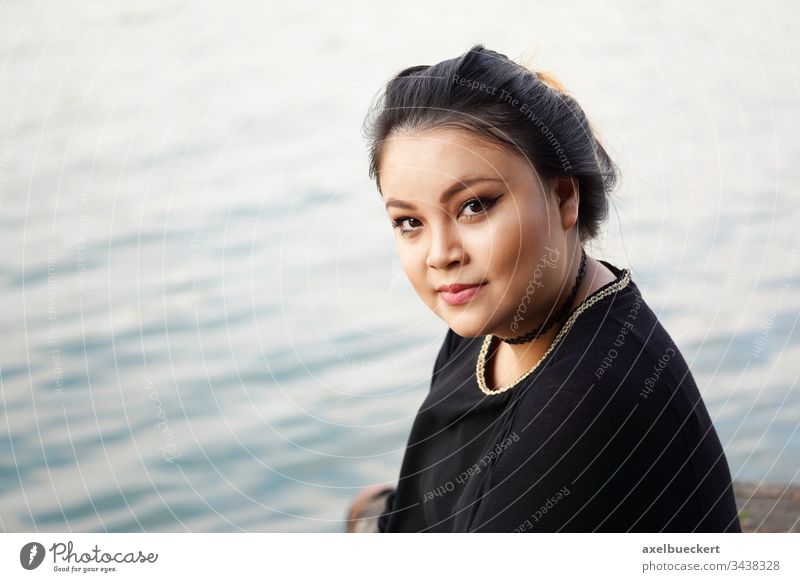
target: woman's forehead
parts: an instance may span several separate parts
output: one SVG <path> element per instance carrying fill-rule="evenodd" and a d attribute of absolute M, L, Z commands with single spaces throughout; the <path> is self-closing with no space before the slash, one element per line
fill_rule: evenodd
<path fill-rule="evenodd" d="M 424 132 L 408 133 L 396 136 L 387 141 L 379 172 L 382 192 L 385 197 L 408 195 L 409 190 L 419 195 L 424 192 L 442 190 L 457 180 L 464 181 L 480 177 L 510 182 L 535 176 L 535 172 L 526 159 L 515 155 L 490 140 L 463 130 L 439 129 Z"/>
<path fill-rule="evenodd" d="M 494 141 L 476 132 L 458 128 L 443 127 L 417 131 L 408 131 L 396 134 L 387 140 L 384 147 L 384 158 L 392 157 L 417 158 L 423 161 L 429 158 L 431 154 L 444 156 L 457 161 L 467 159 L 473 162 L 477 160 L 497 161 L 511 156 L 509 152 Z M 390 160 L 383 159 L 384 164 Z"/>

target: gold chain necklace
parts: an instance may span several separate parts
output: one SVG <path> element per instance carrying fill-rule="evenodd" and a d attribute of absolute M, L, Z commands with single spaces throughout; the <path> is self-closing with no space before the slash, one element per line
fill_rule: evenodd
<path fill-rule="evenodd" d="M 587 309 L 605 297 L 627 286 L 630 281 L 630 271 L 625 269 L 620 279 L 616 282 L 590 296 L 581 303 L 567 320 L 543 356 L 526 372 L 510 384 L 494 390 L 489 389 L 485 379 L 485 369 L 487 354 L 494 335 L 487 335 L 483 342 L 476 364 L 476 375 L 479 387 L 485 395 L 495 395 L 500 394 L 514 387 L 536 370 L 541 363 L 558 344 L 580 315 Z"/>

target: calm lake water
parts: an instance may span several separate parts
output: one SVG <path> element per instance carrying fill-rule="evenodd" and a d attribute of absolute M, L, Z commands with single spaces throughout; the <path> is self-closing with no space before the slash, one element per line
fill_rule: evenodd
<path fill-rule="evenodd" d="M 604 238 L 590 248 L 592 255 L 632 269 L 635 280 L 689 361 L 737 479 L 800 483 L 800 363 L 800 163 L 800 83 L 798 76 L 800 16 L 796 3 L 678 2 L 649 6 L 630 0 L 609 6 L 568 2 L 535 9 L 529 2 L 506 2 L 502 10 L 421 2 L 269 5 L 260 2 L 128 4 L 11 1 L 0 6 L 0 401 L 0 530 L 14 531 L 341 531 L 346 502 L 364 485 L 395 482 L 413 417 L 427 390 L 434 359 L 447 327 L 416 297 L 399 264 L 389 223 L 367 171 L 361 122 L 374 93 L 399 68 L 457 56 L 476 42 L 555 73 L 587 111 L 625 175 Z"/>

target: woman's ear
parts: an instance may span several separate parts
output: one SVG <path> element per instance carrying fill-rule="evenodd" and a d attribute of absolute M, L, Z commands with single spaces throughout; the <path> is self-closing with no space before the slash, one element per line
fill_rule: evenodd
<path fill-rule="evenodd" d="M 576 177 L 569 176 L 563 176 L 555 179 L 553 188 L 558 204 L 562 225 L 565 231 L 573 227 L 578 220 L 579 198 L 579 183 Z"/>

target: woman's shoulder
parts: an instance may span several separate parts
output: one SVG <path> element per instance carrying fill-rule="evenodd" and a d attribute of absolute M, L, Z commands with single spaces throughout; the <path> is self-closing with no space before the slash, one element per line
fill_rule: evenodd
<path fill-rule="evenodd" d="M 645 326 L 651 326 L 654 321 L 641 314 L 636 321 L 609 317 L 605 323 L 616 331 L 612 334 L 600 332 L 591 341 L 564 344 L 561 356 L 552 360 L 538 379 L 523 387 L 514 416 L 514 427 L 538 427 L 534 434 L 547 435 L 557 431 L 561 438 L 552 447 L 569 447 L 579 438 L 608 442 L 612 439 L 636 439 L 656 425 L 674 434 L 683 419 L 695 408 L 700 396 L 692 374 L 678 348 L 660 324 L 653 328 L 653 334 L 643 331 Z M 640 314 L 647 306 L 641 305 Z"/>
<path fill-rule="evenodd" d="M 629 352 L 634 349 L 649 356 L 653 355 L 665 345 L 674 345 L 673 341 L 643 296 L 641 291 L 631 276 L 630 271 L 626 270 L 615 282 L 604 286 L 590 296 L 585 302 L 591 304 L 575 319 L 563 342 L 571 345 L 571 349 L 566 351 L 575 352 L 574 344 L 584 344 L 586 353 L 609 352 L 613 354 L 621 349 Z M 619 284 L 625 275 L 627 284 L 620 288 Z"/>
<path fill-rule="evenodd" d="M 598 402 L 602 403 L 603 394 L 611 388 L 616 392 L 627 392 L 630 399 L 642 398 L 656 383 L 666 386 L 670 393 L 683 383 L 694 389 L 692 375 L 676 343 L 647 303 L 632 278 L 625 287 L 597 302 L 579 316 L 556 350 L 555 356 L 548 366 L 551 378 L 566 398 L 572 391 L 581 395 L 590 388 L 597 387 Z"/>

